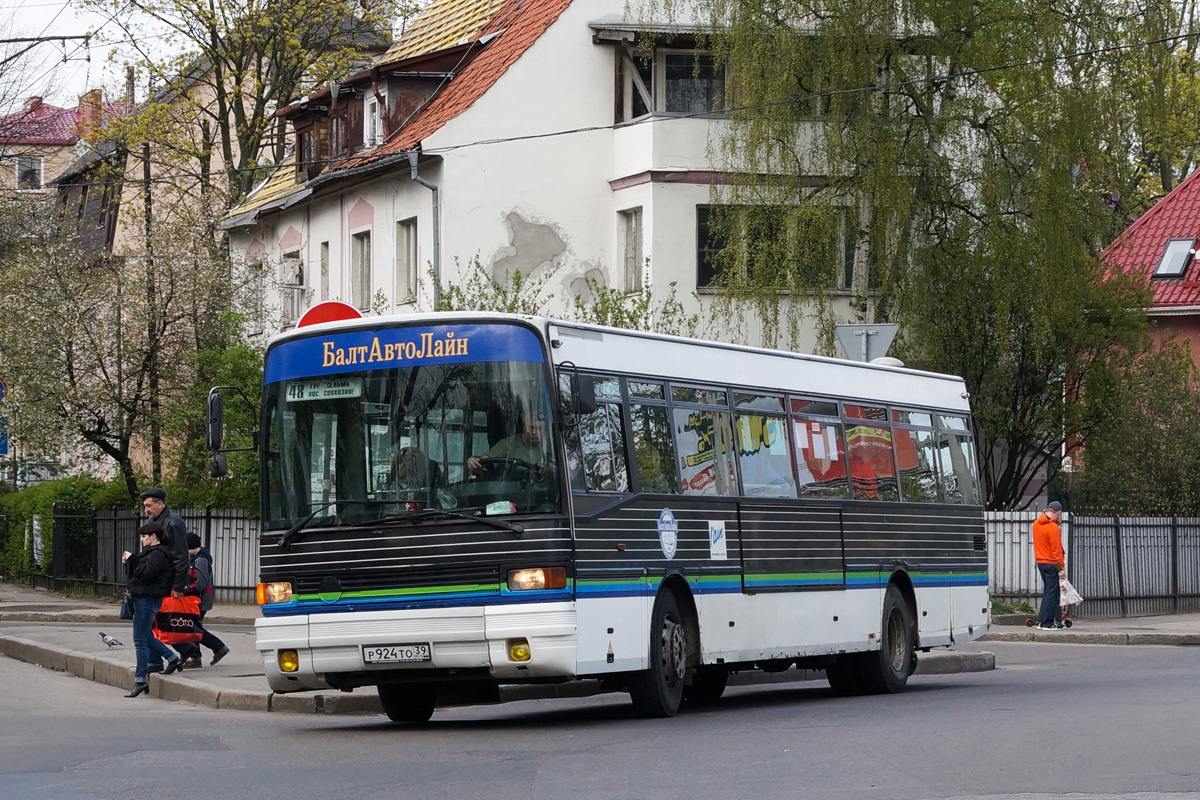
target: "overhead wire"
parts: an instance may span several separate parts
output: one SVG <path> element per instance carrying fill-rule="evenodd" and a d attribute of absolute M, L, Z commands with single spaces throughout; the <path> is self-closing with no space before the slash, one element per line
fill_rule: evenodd
<path fill-rule="evenodd" d="M 1149 40 L 1095 48 L 1023 61 L 899 81 L 880 83 L 814 93 L 785 99 L 737 106 L 719 112 L 725 114 L 803 103 L 835 96 L 880 92 L 930 83 L 939 83 L 987 74 L 1005 70 L 1047 65 L 1077 58 L 1190 39 L 1200 37 L 1200 30 Z M 699 111 L 666 116 L 650 115 L 626 122 L 601 125 L 582 126 L 568 129 L 485 139 L 424 149 L 422 153 L 435 154 L 451 152 L 470 147 L 535 140 L 649 124 L 667 123 L 682 119 L 715 116 L 713 111 Z M 154 176 L 151 181 L 161 182 L 199 177 L 197 172 Z M 280 164 L 223 170 L 227 174 L 234 175 L 245 172 L 262 172 Z M 305 164 L 331 165 L 344 161 L 346 156 L 309 160 Z M 78 184 L 60 184 L 64 186 L 82 185 Z"/>

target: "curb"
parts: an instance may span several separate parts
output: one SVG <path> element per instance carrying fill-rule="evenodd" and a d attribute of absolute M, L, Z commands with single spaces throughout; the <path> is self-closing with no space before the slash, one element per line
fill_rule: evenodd
<path fill-rule="evenodd" d="M 384 712 L 375 693 L 296 693 L 280 694 L 265 690 L 261 691 L 225 689 L 202 681 L 152 673 L 149 677 L 149 696 L 165 700 L 186 702 L 215 709 L 295 713 L 380 715 Z M 133 684 L 134 668 L 112 658 L 52 647 L 20 637 L 0 635 L 0 655 L 110 686 L 127 689 Z M 941 652 L 920 654 L 914 675 L 938 675 L 995 670 L 995 655 L 989 652 L 968 653 Z M 502 702 L 519 700 L 586 697 L 599 693 L 600 681 L 581 681 L 562 684 L 505 685 L 501 687 Z M 738 672 L 730 676 L 729 685 L 734 686 L 798 682 L 825 679 L 824 670 L 790 669 L 780 673 Z"/>
<path fill-rule="evenodd" d="M 976 641 L 1009 642 L 1044 642 L 1062 644 L 1146 645 L 1166 645 L 1177 646 L 1200 645 L 1200 634 L 1182 633 L 1164 633 L 1076 632 L 1072 630 L 1060 631 L 1039 630 L 1035 628 L 1028 628 L 1017 631 L 997 631 L 993 629 Z"/>

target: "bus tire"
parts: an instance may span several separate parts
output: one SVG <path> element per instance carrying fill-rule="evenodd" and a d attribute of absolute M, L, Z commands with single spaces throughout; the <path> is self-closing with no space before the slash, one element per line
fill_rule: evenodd
<path fill-rule="evenodd" d="M 694 674 L 692 683 L 684 688 L 684 700 L 695 703 L 712 703 L 719 700 L 727 686 L 729 674 L 727 668 L 721 665 L 707 665 L 698 667 Z"/>
<path fill-rule="evenodd" d="M 889 584 L 884 597 L 880 644 L 880 651 L 868 653 L 862 664 L 861 680 L 866 693 L 877 694 L 897 693 L 904 690 L 913 667 L 914 653 L 914 627 L 910 610 L 899 588 L 894 584 Z"/>
<path fill-rule="evenodd" d="M 682 699 L 686 674 L 687 646 L 687 628 L 674 593 L 668 589 L 660 592 L 654 605 L 650 630 L 649 668 L 634 675 L 629 686 L 629 692 L 636 712 L 642 717 L 653 718 L 671 717 L 677 713 Z"/>
<path fill-rule="evenodd" d="M 377 688 L 380 701 L 385 713 L 391 721 L 400 723 L 417 724 L 427 723 L 434 713 L 437 696 L 436 689 L 432 686 L 393 684 L 380 684 Z"/>

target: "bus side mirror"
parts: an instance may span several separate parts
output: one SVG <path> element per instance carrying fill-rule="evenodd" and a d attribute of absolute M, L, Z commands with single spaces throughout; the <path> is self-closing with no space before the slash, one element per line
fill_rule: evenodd
<path fill-rule="evenodd" d="M 220 452 L 211 457 L 210 462 L 210 476 L 213 478 L 220 478 L 226 475 L 228 470 L 226 456 Z"/>
<path fill-rule="evenodd" d="M 596 402 L 594 380 L 592 376 L 574 374 L 572 378 L 572 385 L 574 397 L 574 408 L 579 414 L 588 415 L 595 413 L 598 407 Z"/>
<path fill-rule="evenodd" d="M 207 447 L 213 451 L 220 451 L 223 440 L 223 399 L 221 394 L 214 390 L 209 393 L 207 400 L 206 425 L 207 435 Z"/>

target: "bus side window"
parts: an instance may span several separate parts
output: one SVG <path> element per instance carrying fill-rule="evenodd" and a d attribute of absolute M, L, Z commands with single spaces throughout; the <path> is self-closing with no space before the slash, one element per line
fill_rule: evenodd
<path fill-rule="evenodd" d="M 959 504 L 980 504 L 972 439 L 968 432 L 965 419 L 939 416 L 938 450 L 939 448 L 941 481 L 945 502 Z M 964 432 L 953 432 L 954 428 Z"/>
<path fill-rule="evenodd" d="M 729 413 L 724 411 L 697 409 L 675 406 L 673 410 L 675 435 L 679 454 L 681 491 L 686 494 L 730 496 L 738 494 L 734 453 L 735 449 Z"/>
<path fill-rule="evenodd" d="M 800 493 L 802 497 L 835 498 L 845 498 L 849 496 L 847 481 L 846 457 L 840 422 L 813 419 L 797 418 L 792 421 Z"/>
<path fill-rule="evenodd" d="M 899 500 L 899 495 L 891 428 L 885 409 L 881 408 L 844 404 L 847 421 L 845 430 L 852 488 L 855 499 L 893 501 Z"/>
<path fill-rule="evenodd" d="M 928 426 L 928 428 L 915 429 L 894 427 L 894 437 L 902 500 L 906 502 L 940 502 L 940 481 L 938 475 L 935 440 L 930 415 L 898 410 L 892 410 L 893 423 Z"/>
<path fill-rule="evenodd" d="M 781 417 L 753 414 L 739 414 L 737 418 L 736 437 L 745 495 L 751 497 L 774 497 L 795 498 L 797 494 L 788 444 L 786 420 Z"/>
<path fill-rule="evenodd" d="M 619 381 L 615 378 L 595 377 L 594 381 L 596 404 L 596 412 L 580 416 L 578 432 L 585 484 L 587 491 L 629 492 L 629 485 Z M 574 486 L 577 476 L 573 476 L 572 481 Z"/>
<path fill-rule="evenodd" d="M 679 484 L 675 477 L 674 460 L 667 410 L 666 406 L 631 403 L 631 426 L 637 475 L 641 492 L 656 493 L 679 493 Z"/>

